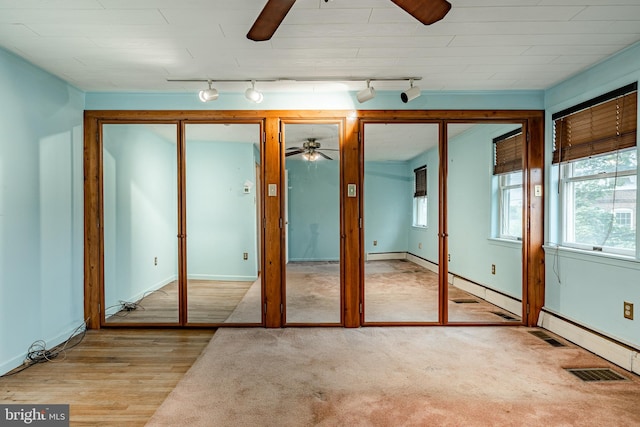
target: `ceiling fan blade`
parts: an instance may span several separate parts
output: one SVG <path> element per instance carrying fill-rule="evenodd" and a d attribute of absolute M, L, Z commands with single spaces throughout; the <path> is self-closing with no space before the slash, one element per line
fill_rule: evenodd
<path fill-rule="evenodd" d="M 292 150 L 303 150 L 303 148 L 299 147 L 291 147 L 286 149 L 287 151 Z"/>
<path fill-rule="evenodd" d="M 332 158 L 323 153 L 319 151 L 317 151 L 315 152 L 324 158 L 328 160 L 333 160 Z"/>
<path fill-rule="evenodd" d="M 428 25 L 432 24 L 444 18 L 451 8 L 451 4 L 445 0 L 390 0 L 395 4 L 407 12 L 423 24 Z"/>
<path fill-rule="evenodd" d="M 268 0 L 260 14 L 247 34 L 247 38 L 254 41 L 265 41 L 270 39 L 278 28 L 281 23 L 295 2 L 295 0 Z"/>
<path fill-rule="evenodd" d="M 305 150 L 299 149 L 300 150 L 293 151 L 286 153 L 285 152 L 285 157 L 286 157 L 299 154 L 305 152 Z"/>

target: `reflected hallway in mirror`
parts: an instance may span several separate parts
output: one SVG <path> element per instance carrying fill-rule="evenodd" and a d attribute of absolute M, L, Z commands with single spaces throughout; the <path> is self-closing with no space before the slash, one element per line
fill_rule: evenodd
<path fill-rule="evenodd" d="M 221 124 L 185 124 L 186 180 L 187 280 L 187 320 L 189 324 L 260 323 L 262 319 L 262 287 L 260 277 L 260 247 L 259 242 L 260 220 L 260 124 L 225 123 Z"/>
<path fill-rule="evenodd" d="M 341 324 L 341 294 L 340 203 L 340 152 L 339 125 L 334 123 L 286 123 L 284 127 L 285 143 L 284 205 L 285 261 L 285 318 L 287 324 Z"/>

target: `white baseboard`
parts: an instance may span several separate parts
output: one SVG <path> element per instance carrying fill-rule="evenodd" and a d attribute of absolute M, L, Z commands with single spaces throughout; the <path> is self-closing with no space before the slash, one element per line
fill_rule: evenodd
<path fill-rule="evenodd" d="M 407 259 L 407 252 L 387 252 L 383 253 L 365 253 L 365 260 L 368 261 L 391 260 L 398 260 Z"/>
<path fill-rule="evenodd" d="M 508 311 L 516 315 L 521 317 L 523 313 L 522 302 L 521 300 L 518 300 L 511 297 L 494 291 L 490 289 L 486 289 L 486 300 L 491 303 Z"/>
<path fill-rule="evenodd" d="M 248 282 L 249 281 L 254 282 L 259 277 L 255 276 L 248 276 L 226 275 L 218 275 L 196 274 L 192 274 L 188 276 L 188 280 L 198 280 L 221 281 L 244 281 Z"/>
<path fill-rule="evenodd" d="M 638 351 L 614 340 L 605 337 L 585 327 L 579 326 L 556 315 L 543 309 L 538 320 L 538 326 L 548 330 L 572 342 L 629 371 L 640 374 L 640 355 Z"/>
<path fill-rule="evenodd" d="M 439 270 L 439 266 L 436 264 L 422 258 L 416 256 L 410 253 L 406 253 L 406 259 L 414 263 L 435 273 L 438 274 Z"/>
<path fill-rule="evenodd" d="M 522 316 L 522 301 L 495 291 L 480 284 L 475 283 L 460 277 L 452 275 L 449 278 L 451 284 L 492 304 L 517 316 Z"/>

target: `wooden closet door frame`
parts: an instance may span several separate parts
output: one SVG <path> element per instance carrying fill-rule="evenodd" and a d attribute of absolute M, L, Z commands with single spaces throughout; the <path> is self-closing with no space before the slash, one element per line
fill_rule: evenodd
<path fill-rule="evenodd" d="M 535 196 L 534 189 L 544 184 L 544 111 L 538 110 L 289 110 L 229 110 L 207 111 L 160 110 L 156 111 L 122 110 L 86 110 L 84 116 L 84 265 L 85 315 L 89 329 L 101 328 L 101 306 L 104 277 L 103 248 L 101 123 L 146 123 L 217 122 L 260 123 L 262 131 L 261 156 L 262 173 L 261 182 L 263 222 L 262 251 L 263 323 L 255 326 L 282 327 L 282 255 L 283 234 L 280 222 L 282 215 L 282 197 L 267 197 L 268 184 L 276 184 L 281 190 L 283 183 L 282 156 L 279 144 L 281 120 L 303 120 L 328 119 L 343 121 L 342 162 L 349 167 L 341 167 L 341 193 L 347 183 L 356 183 L 358 190 L 357 198 L 342 198 L 342 224 L 344 260 L 343 327 L 361 327 L 362 279 L 363 259 L 361 202 L 362 198 L 363 170 L 360 157 L 360 128 L 365 121 L 390 122 L 417 122 L 424 121 L 445 123 L 478 121 L 483 122 L 498 122 L 513 121 L 525 123 L 528 131 L 525 157 L 525 203 L 524 220 L 527 225 L 523 238 L 523 325 L 535 326 L 544 301 L 543 198 Z M 440 230 L 446 229 L 446 191 L 440 206 Z M 440 262 L 446 263 L 447 238 L 440 235 Z M 440 126 L 440 145 L 446 141 L 446 126 Z M 440 324 L 444 323 L 442 318 L 445 308 L 441 307 Z M 189 325 L 195 327 L 211 327 L 211 325 Z M 438 173 L 446 175 L 446 166 Z M 141 326 L 148 327 L 163 326 L 146 324 Z M 166 325 L 172 327 L 183 327 L 183 325 Z"/>

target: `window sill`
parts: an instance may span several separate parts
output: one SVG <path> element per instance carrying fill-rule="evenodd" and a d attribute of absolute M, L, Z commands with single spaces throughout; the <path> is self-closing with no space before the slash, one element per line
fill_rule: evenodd
<path fill-rule="evenodd" d="M 635 257 L 617 254 L 593 251 L 563 246 L 551 245 L 547 244 L 542 246 L 546 254 L 544 255 L 555 256 L 560 255 L 564 257 L 590 262 L 594 262 L 608 265 L 634 269 L 635 270 L 640 270 L 640 260 Z"/>
<path fill-rule="evenodd" d="M 491 237 L 488 239 L 491 244 L 494 244 L 507 247 L 516 248 L 521 248 L 522 246 L 522 241 L 520 240 L 510 239 Z"/>
<path fill-rule="evenodd" d="M 428 226 L 422 226 L 416 225 L 412 225 L 412 228 L 419 230 L 424 230 L 428 229 Z"/>

